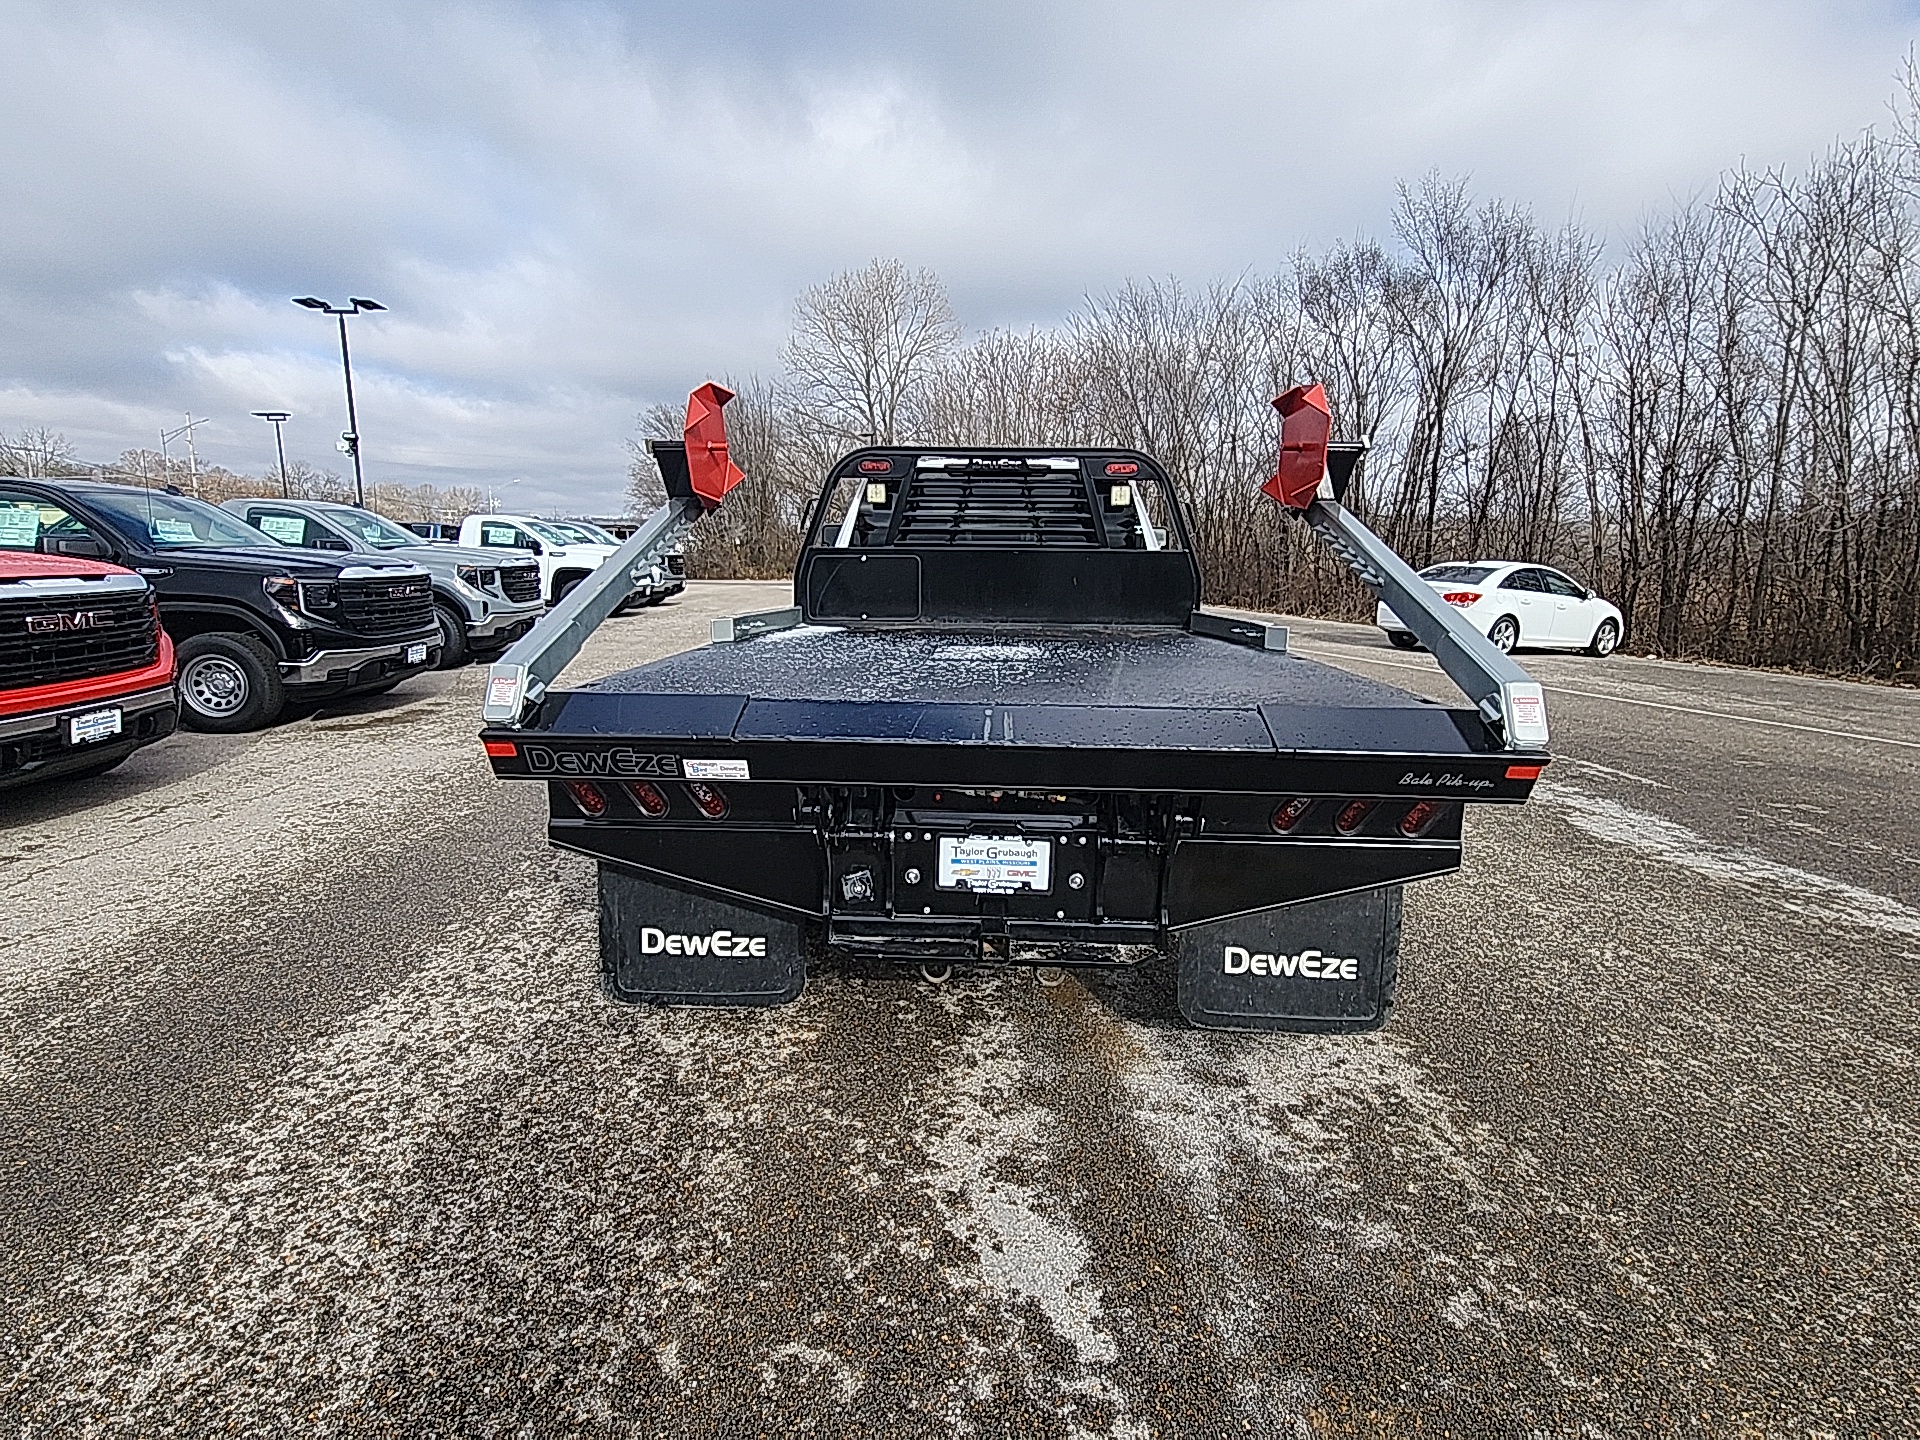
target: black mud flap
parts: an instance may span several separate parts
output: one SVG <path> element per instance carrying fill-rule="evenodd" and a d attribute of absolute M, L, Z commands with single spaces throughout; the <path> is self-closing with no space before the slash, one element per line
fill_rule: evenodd
<path fill-rule="evenodd" d="M 796 1000 L 805 986 L 805 930 L 801 922 L 659 883 L 602 862 L 599 868 L 600 938 L 603 975 L 610 996 L 625 1002 L 731 1007 L 772 1006 Z"/>
<path fill-rule="evenodd" d="M 1348 1032 L 1378 1029 L 1387 1019 L 1396 982 L 1402 899 L 1401 886 L 1386 886 L 1349 895 L 1275 908 L 1178 931 L 1173 946 L 1179 964 L 1178 1005 L 1190 1023 L 1204 1028 L 1314 1032 Z"/>

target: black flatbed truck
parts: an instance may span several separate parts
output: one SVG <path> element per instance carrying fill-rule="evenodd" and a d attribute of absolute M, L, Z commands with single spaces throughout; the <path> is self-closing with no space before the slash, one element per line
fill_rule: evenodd
<path fill-rule="evenodd" d="M 612 996 L 641 1001 L 764 1006 L 797 998 L 812 942 L 939 973 L 957 964 L 1127 965 L 1169 954 L 1177 961 L 1180 1010 L 1196 1025 L 1242 1029 L 1365 1030 L 1385 1022 L 1394 989 L 1402 887 L 1458 868 L 1464 804 L 1523 802 L 1548 758 L 1542 692 L 1336 502 L 1360 449 L 1326 444 L 1320 416 L 1293 391 L 1282 401 L 1294 506 L 1426 642 L 1476 704 L 1456 709 L 1289 653 L 1278 627 L 1204 611 L 1192 539 L 1172 481 L 1149 455 L 1121 449 L 866 448 L 838 462 L 812 511 L 790 608 L 716 622 L 714 643 L 561 692 L 546 687 L 617 598 L 619 572 L 675 542 L 723 490 L 728 465 L 713 403 L 682 444 L 653 445 L 671 498 L 603 569 L 503 657 L 490 676 L 484 739 L 496 775 L 548 784 L 551 842 L 599 861 L 602 967 Z"/>

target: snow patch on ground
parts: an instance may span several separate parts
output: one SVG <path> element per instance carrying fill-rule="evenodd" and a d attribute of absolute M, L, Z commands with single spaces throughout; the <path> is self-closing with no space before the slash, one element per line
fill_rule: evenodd
<path fill-rule="evenodd" d="M 1747 850 L 1717 844 L 1671 820 L 1565 784 L 1541 784 L 1537 796 L 1563 808 L 1574 826 L 1603 841 L 1622 845 L 1722 884 L 1765 889 L 1783 909 L 1823 922 L 1857 925 L 1912 940 L 1920 940 L 1920 912 L 1872 891 L 1791 866 Z"/>
<path fill-rule="evenodd" d="M 1107 1403 L 1117 1417 L 1111 1435 L 1146 1436 L 1149 1432 L 1128 1418 L 1122 1394 L 1104 1372 L 1123 1359 L 1103 1320 L 1103 1298 L 1091 1273 L 1091 1247 L 1058 1203 L 1041 1190 L 1011 1177 L 1026 1170 L 1041 1147 L 1047 1112 L 1018 1098 L 1025 1073 L 1015 1024 L 1003 1018 L 981 1028 L 969 1054 L 947 1072 L 950 1089 L 936 1124 L 921 1135 L 921 1145 L 936 1167 L 927 1179 L 946 1210 L 946 1228 L 970 1248 L 979 1274 L 948 1273 L 956 1290 L 984 1289 L 1003 1299 L 1015 1315 L 1022 1300 L 1038 1306 L 1054 1333 L 1070 1347 L 1085 1372 L 1064 1387 Z"/>

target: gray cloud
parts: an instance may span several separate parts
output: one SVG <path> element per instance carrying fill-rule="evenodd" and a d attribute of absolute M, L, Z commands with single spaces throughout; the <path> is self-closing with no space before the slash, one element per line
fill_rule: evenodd
<path fill-rule="evenodd" d="M 1880 120 L 1915 24 L 1911 10 L 1888 4 L 1467 3 L 1203 4 L 772 5 L 347 4 L 325 7 L 8 5 L 9 84 L 0 94 L 0 180 L 9 199 L 0 241 L 0 426 L 50 424 L 102 458 L 144 443 L 187 410 L 208 416 L 201 453 L 241 469 L 264 466 L 270 432 L 247 411 L 285 405 L 293 454 L 338 467 L 331 441 L 344 422 L 331 329 L 287 303 L 291 294 L 372 294 L 393 308 L 353 332 L 370 470 L 398 480 L 505 482 L 543 506 L 603 508 L 616 504 L 633 413 L 714 373 L 773 369 L 792 293 L 833 270 L 886 254 L 938 269 L 973 326 L 1041 324 L 1129 275 L 1174 273 L 1198 279 L 1277 267 L 1295 247 L 1383 226 L 1397 176 L 1470 172 L 1478 188 L 1617 233 L 1736 162 L 1795 165 L 1836 137 Z"/>

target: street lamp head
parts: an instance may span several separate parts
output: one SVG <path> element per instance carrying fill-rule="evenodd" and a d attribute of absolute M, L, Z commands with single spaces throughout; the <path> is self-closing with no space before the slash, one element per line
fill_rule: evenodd
<path fill-rule="evenodd" d="M 251 413 L 256 417 L 274 423 L 281 423 L 291 418 L 291 413 L 282 411 L 257 411 Z"/>
<path fill-rule="evenodd" d="M 325 310 L 329 308 L 328 302 L 313 296 L 294 297 L 293 303 L 312 310 Z"/>
<path fill-rule="evenodd" d="M 382 311 L 388 308 L 378 302 L 368 299 L 356 297 L 350 297 L 350 302 L 356 310 L 371 311 Z"/>

